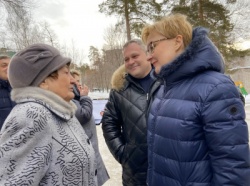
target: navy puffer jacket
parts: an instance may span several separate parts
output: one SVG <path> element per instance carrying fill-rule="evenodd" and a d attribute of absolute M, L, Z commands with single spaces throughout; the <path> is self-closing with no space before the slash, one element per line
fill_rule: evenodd
<path fill-rule="evenodd" d="M 148 157 L 149 161 L 148 176 L 148 182 L 149 186 L 245 186 L 250 186 L 250 159 L 248 139 L 248 128 L 245 119 L 245 114 L 244 107 L 234 83 L 228 77 L 223 74 L 223 60 L 217 49 L 207 37 L 207 31 L 200 27 L 193 30 L 193 39 L 191 43 L 181 55 L 168 65 L 164 65 L 157 77 L 164 82 L 155 94 L 149 113 L 148 120 Z"/>
<path fill-rule="evenodd" d="M 5 81 L 0 79 L 0 129 L 1 129 L 4 122 L 7 117 L 14 106 L 15 104 L 11 99 L 10 97 L 11 87 L 8 81 Z"/>

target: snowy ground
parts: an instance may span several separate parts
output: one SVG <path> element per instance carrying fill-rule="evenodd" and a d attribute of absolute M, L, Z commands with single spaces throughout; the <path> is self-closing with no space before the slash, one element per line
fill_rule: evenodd
<path fill-rule="evenodd" d="M 102 128 L 101 130 L 101 125 L 97 125 L 97 132 L 99 144 L 99 149 L 107 169 L 110 176 L 110 179 L 103 185 L 106 186 L 122 186 L 122 179 L 121 175 L 122 171 L 120 164 L 115 160 L 109 151 L 108 147 L 106 145 L 105 141 L 103 137 Z M 249 130 L 250 128 L 250 95 L 249 95 L 244 99 L 246 99 L 246 103 L 245 107 L 246 113 L 246 120 L 249 126 Z M 88 95 L 93 99 L 107 99 L 109 94 L 107 93 L 92 92 Z M 95 108 L 101 109 L 99 105 Z M 98 110 L 96 113 L 97 113 L 100 111 Z"/>
<path fill-rule="evenodd" d="M 249 137 L 250 135 L 250 95 L 249 95 L 245 98 L 246 102 L 245 106 L 246 116 L 246 120 L 248 124 L 249 128 Z"/>
<path fill-rule="evenodd" d="M 110 178 L 103 186 L 122 186 L 122 169 L 120 165 L 114 158 L 110 152 L 107 146 L 103 137 L 103 134 L 102 130 L 101 125 L 97 125 L 96 128 L 97 128 L 97 132 L 99 145 L 99 149 L 106 167 L 109 174 Z"/>
<path fill-rule="evenodd" d="M 102 130 L 101 125 L 96 125 L 98 138 L 99 145 L 99 149 L 106 167 L 108 172 L 110 176 L 110 179 L 102 186 L 122 186 L 122 178 L 121 173 L 122 175 L 122 169 L 120 165 L 114 158 L 110 152 L 106 144 L 104 139 Z M 109 95 L 109 93 L 105 92 L 90 92 L 89 95 L 93 100 L 93 104 L 94 110 L 93 115 L 95 116 L 96 122 L 97 124 L 100 120 L 100 112 L 104 107 Z"/>

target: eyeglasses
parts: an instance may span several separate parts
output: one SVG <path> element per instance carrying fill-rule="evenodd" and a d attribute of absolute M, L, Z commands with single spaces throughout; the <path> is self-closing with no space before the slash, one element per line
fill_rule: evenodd
<path fill-rule="evenodd" d="M 156 47 L 157 46 L 156 43 L 162 41 L 170 39 L 168 38 L 164 38 L 154 41 L 150 42 L 147 46 L 147 52 L 148 54 L 152 54 L 154 51 L 154 50 Z"/>

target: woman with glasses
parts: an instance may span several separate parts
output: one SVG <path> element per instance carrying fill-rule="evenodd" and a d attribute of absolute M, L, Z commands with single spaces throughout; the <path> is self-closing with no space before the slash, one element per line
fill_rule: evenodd
<path fill-rule="evenodd" d="M 187 21 L 186 16 L 179 14 L 172 14 L 153 24 L 145 26 L 142 32 L 142 39 L 147 46 L 148 59 L 154 67 L 154 74 L 162 84 L 158 90 L 154 94 L 154 98 L 151 103 L 148 118 L 148 159 L 149 163 L 148 172 L 148 186 L 166 185 L 173 186 L 220 186 L 224 185 L 245 186 L 250 186 L 250 158 L 248 140 L 248 128 L 245 119 L 245 114 L 244 107 L 237 89 L 232 81 L 224 74 L 224 65 L 223 58 L 216 47 L 207 36 L 208 32 L 205 28 L 200 27 L 193 29 L 190 23 Z"/>

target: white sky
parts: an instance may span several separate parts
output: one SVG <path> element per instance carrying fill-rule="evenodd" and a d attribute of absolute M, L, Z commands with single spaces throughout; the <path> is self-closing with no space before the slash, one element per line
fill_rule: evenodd
<path fill-rule="evenodd" d="M 67 43 L 68 46 L 70 46 L 73 40 L 75 46 L 84 51 L 85 55 L 87 55 L 90 46 L 94 46 L 101 49 L 104 43 L 103 37 L 105 29 L 112 25 L 116 24 L 116 20 L 114 16 L 107 16 L 99 12 L 99 7 L 97 6 L 105 0 L 41 0 L 37 0 L 38 6 L 34 11 L 36 21 L 42 21 L 46 20 L 50 25 L 55 32 L 59 39 L 61 44 Z M 250 41 L 246 41 L 245 43 L 236 45 L 244 49 L 250 48 Z M 160 0 L 156 1 L 160 3 Z"/>
<path fill-rule="evenodd" d="M 61 44 L 67 43 L 67 45 L 71 45 L 72 41 L 74 41 L 76 47 L 83 49 L 84 53 L 87 54 L 90 46 L 94 46 L 100 48 L 102 47 L 104 43 L 103 36 L 105 29 L 111 25 L 115 25 L 116 21 L 114 17 L 107 16 L 102 13 L 98 12 L 99 8 L 98 5 L 104 1 L 102 0 L 43 0 L 38 2 L 38 7 L 34 11 L 34 16 L 37 21 L 41 21 L 46 20 L 50 25 L 55 32 L 59 39 Z"/>
<path fill-rule="evenodd" d="M 250 47 L 250 41 L 248 40 L 249 41 L 244 41 L 241 43 L 235 46 L 238 46 L 243 50 L 249 49 Z"/>

